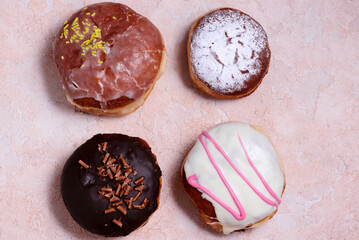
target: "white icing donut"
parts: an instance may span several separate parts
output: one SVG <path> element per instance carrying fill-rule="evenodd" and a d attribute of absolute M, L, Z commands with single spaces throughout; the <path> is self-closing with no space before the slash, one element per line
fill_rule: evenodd
<path fill-rule="evenodd" d="M 189 184 L 195 187 L 192 181 L 211 193 L 209 194 L 197 187 L 195 188 L 202 193 L 202 197 L 212 203 L 218 220 L 223 227 L 223 232 L 227 234 L 236 230 L 242 229 L 260 221 L 273 213 L 276 209 L 281 197 L 284 186 L 284 174 L 282 170 L 280 161 L 274 148 L 268 137 L 250 126 L 249 124 L 237 122 L 229 122 L 218 125 L 202 135 L 202 144 L 200 138 L 188 154 L 184 167 L 185 175 Z M 274 203 L 271 205 L 263 200 L 235 170 L 216 147 L 214 141 L 219 146 L 238 169 L 258 191 L 263 197 Z M 220 177 L 216 169 L 209 158 L 210 154 L 232 189 L 235 196 L 243 207 L 241 211 Z M 235 212 L 241 215 L 243 219 L 239 220 L 229 211 L 214 199 L 211 195 L 216 196 Z M 255 171 L 256 168 L 263 178 L 265 183 L 263 183 Z M 265 186 L 266 183 L 269 187 L 273 191 L 271 195 Z M 251 167 L 250 160 L 255 167 Z M 209 154 L 205 151 L 207 147 Z M 245 151 L 248 155 L 247 159 Z"/>

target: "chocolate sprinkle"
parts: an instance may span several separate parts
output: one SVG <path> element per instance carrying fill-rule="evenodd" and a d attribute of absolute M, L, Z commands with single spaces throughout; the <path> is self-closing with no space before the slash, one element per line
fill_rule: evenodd
<path fill-rule="evenodd" d="M 143 183 L 142 185 L 140 185 L 134 188 L 134 189 L 138 191 L 142 191 L 144 187 Z"/>
<path fill-rule="evenodd" d="M 127 213 L 126 209 L 124 208 L 126 207 L 124 207 L 120 205 L 120 206 L 117 207 L 118 210 L 124 215 L 128 214 Z"/>
<path fill-rule="evenodd" d="M 139 192 L 135 195 L 134 200 L 135 201 L 138 199 L 142 192 Z"/>
<path fill-rule="evenodd" d="M 143 176 L 134 181 L 135 184 L 137 185 L 141 184 L 144 180 L 144 177 Z"/>
<path fill-rule="evenodd" d="M 79 160 L 78 163 L 82 166 L 87 169 L 89 168 L 89 166 L 81 160 Z"/>
<path fill-rule="evenodd" d="M 103 160 L 103 164 L 104 162 L 105 164 L 108 159 L 110 155 L 111 154 L 107 153 L 104 158 Z"/>
<path fill-rule="evenodd" d="M 132 206 L 136 209 L 143 209 L 145 208 L 141 205 L 134 205 Z"/>
<path fill-rule="evenodd" d="M 118 220 L 114 219 L 112 220 L 113 222 L 114 223 L 120 227 L 124 226 L 123 225 L 121 221 L 120 222 L 121 219 Z"/>
<path fill-rule="evenodd" d="M 106 212 L 103 213 L 107 214 L 117 211 L 113 208 L 110 208 L 104 211 Z"/>

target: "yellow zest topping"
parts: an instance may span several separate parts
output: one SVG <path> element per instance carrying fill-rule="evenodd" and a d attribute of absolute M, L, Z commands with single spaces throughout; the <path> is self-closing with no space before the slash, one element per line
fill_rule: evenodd
<path fill-rule="evenodd" d="M 69 21 L 65 20 L 67 21 L 64 21 L 64 25 L 65 24 Z"/>
<path fill-rule="evenodd" d="M 88 21 L 88 18 L 83 21 L 79 21 L 77 16 L 73 21 L 71 25 L 67 24 L 63 27 L 63 31 L 60 37 L 67 39 L 66 44 L 72 43 L 77 42 L 75 43 L 80 43 L 81 49 L 82 49 L 81 56 L 85 56 L 87 51 L 91 51 L 91 56 L 97 57 L 97 49 L 102 50 L 105 54 L 107 53 L 104 47 L 105 42 L 101 40 L 102 36 L 100 28 L 95 25 L 91 25 Z M 84 40 L 86 34 L 90 33 L 92 35 L 86 37 L 86 40 Z M 90 13 L 86 13 L 86 15 L 90 15 Z M 99 61 L 99 63 L 103 63 L 103 61 Z M 91 15 L 93 16 L 96 14 L 94 13 Z M 71 34 L 68 32 L 71 31 Z"/>
<path fill-rule="evenodd" d="M 93 13 L 91 16 L 93 17 L 93 15 L 94 17 L 96 13 Z"/>
<path fill-rule="evenodd" d="M 61 56 L 62 61 L 64 58 L 64 56 Z"/>
<path fill-rule="evenodd" d="M 117 19 L 115 16 L 111 17 L 115 20 Z"/>
<path fill-rule="evenodd" d="M 67 27 L 68 29 L 68 24 L 66 24 L 63 28 L 63 32 L 60 37 L 61 38 L 65 37 L 66 39 L 68 34 L 68 30 Z"/>
<path fill-rule="evenodd" d="M 83 36 L 84 35 L 89 31 L 89 28 L 87 27 L 85 27 L 85 31 L 82 32 Z"/>
<path fill-rule="evenodd" d="M 73 23 L 72 22 L 71 28 L 74 32 L 77 35 L 73 35 L 71 38 L 71 39 L 75 39 L 75 38 L 79 37 L 80 41 L 81 40 L 83 39 L 83 35 L 80 31 L 80 27 L 78 21 L 78 17 L 76 17 Z"/>
<path fill-rule="evenodd" d="M 102 64 L 104 62 L 102 61 L 98 61 L 99 64 Z"/>
<path fill-rule="evenodd" d="M 88 8 L 86 7 L 83 9 L 86 10 Z"/>

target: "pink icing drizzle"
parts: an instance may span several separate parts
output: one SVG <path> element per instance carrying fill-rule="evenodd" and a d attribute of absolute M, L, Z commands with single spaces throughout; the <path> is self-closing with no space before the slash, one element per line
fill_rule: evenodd
<path fill-rule="evenodd" d="M 199 189 L 204 192 L 208 195 L 223 207 L 229 212 L 238 220 L 242 220 L 246 217 L 246 213 L 243 207 L 234 192 L 216 163 L 213 158 L 202 137 L 202 135 L 208 138 L 222 155 L 223 155 L 228 162 L 255 193 L 266 203 L 277 208 L 281 201 L 267 183 L 260 173 L 256 168 L 250 158 L 238 133 L 239 141 L 243 149 L 247 159 L 253 169 L 269 193 L 276 201 L 276 202 L 269 199 L 262 194 L 242 173 L 234 164 L 233 162 L 222 149 L 218 144 L 208 133 L 204 131 L 198 138 L 203 146 L 210 160 L 217 172 L 230 194 L 238 209 L 239 213 L 235 211 L 205 187 L 201 185 L 197 182 L 198 175 L 196 173 L 188 178 L 188 183 L 192 186 Z"/>

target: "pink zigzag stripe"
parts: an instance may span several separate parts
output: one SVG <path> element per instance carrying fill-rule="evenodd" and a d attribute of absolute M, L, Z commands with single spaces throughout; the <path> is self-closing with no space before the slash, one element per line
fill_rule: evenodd
<path fill-rule="evenodd" d="M 230 194 L 238 209 L 239 213 L 235 211 L 210 191 L 206 188 L 201 185 L 197 182 L 198 175 L 196 173 L 188 178 L 188 183 L 192 186 L 199 189 L 204 192 L 217 202 L 229 212 L 238 220 L 242 220 L 246 217 L 246 213 L 243 207 L 234 192 L 216 163 L 213 158 L 202 137 L 202 135 L 208 138 L 214 145 L 217 149 L 225 158 L 229 163 L 248 185 L 262 200 L 268 204 L 277 208 L 281 201 L 276 195 L 265 180 L 260 173 L 256 168 L 250 158 L 247 152 L 238 133 L 238 137 L 247 159 L 251 166 L 254 170 L 269 193 L 275 199 L 277 203 L 269 199 L 262 194 L 242 173 L 234 164 L 232 161 L 222 149 L 218 144 L 208 133 L 204 131 L 198 138 L 203 146 L 211 162 L 215 168 L 218 174 L 225 185 Z"/>

